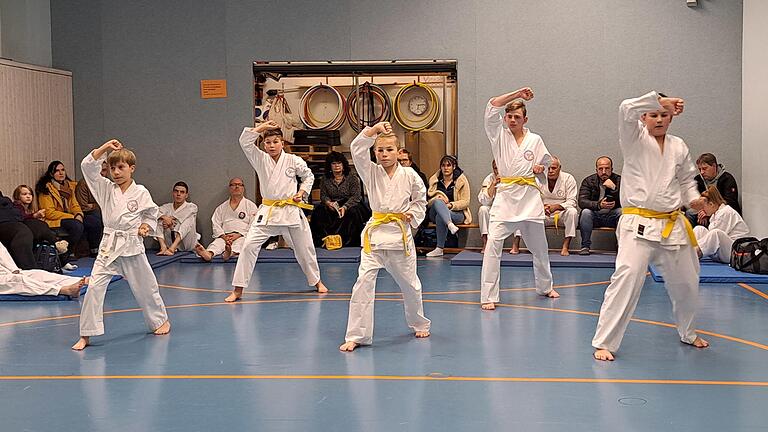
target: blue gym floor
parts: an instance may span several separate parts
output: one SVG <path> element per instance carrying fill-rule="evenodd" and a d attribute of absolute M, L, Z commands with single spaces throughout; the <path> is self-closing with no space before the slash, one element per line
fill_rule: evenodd
<path fill-rule="evenodd" d="M 561 298 L 553 301 L 534 294 L 532 269 L 502 267 L 502 305 L 494 312 L 482 312 L 478 306 L 480 267 L 450 266 L 450 255 L 442 259 L 419 259 L 419 274 L 424 286 L 425 314 L 433 321 L 432 337 L 417 341 L 406 326 L 397 287 L 384 271 L 379 276 L 374 345 L 348 353 L 338 352 L 346 327 L 349 294 L 357 273 L 357 264 L 320 264 L 323 279 L 332 292 L 322 297 L 310 291 L 297 264 L 259 264 L 242 303 L 223 303 L 235 265 L 175 263 L 155 270 L 174 329 L 168 337 L 149 336 L 126 282 L 118 281 L 106 296 L 106 333 L 82 353 L 69 350 L 77 338 L 78 301 L 0 303 L 0 431 L 480 431 L 484 430 L 557 431 L 768 431 L 768 285 L 701 284 L 698 326 L 713 346 L 702 351 L 680 343 L 672 323 L 670 303 L 662 285 L 649 278 L 615 363 L 594 362 L 590 345 L 604 291 L 613 269 L 552 268 Z"/>

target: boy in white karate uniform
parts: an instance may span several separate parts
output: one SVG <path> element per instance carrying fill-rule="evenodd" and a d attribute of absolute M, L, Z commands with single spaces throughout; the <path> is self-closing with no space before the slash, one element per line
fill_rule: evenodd
<path fill-rule="evenodd" d="M 160 205 L 157 229 L 155 235 L 160 245 L 160 250 L 157 255 L 173 256 L 177 250 L 184 251 L 193 250 L 201 236 L 196 232 L 196 218 L 198 211 L 197 205 L 186 201 L 189 195 L 188 185 L 182 181 L 175 183 L 172 192 L 173 202 Z"/>
<path fill-rule="evenodd" d="M 0 294 L 16 294 L 25 296 L 48 295 L 64 295 L 74 298 L 79 297 L 80 290 L 87 282 L 85 277 L 81 278 L 63 275 L 38 269 L 22 270 L 16 265 L 5 246 L 0 243 Z"/>
<path fill-rule="evenodd" d="M 258 175 L 260 189 L 263 200 L 256 216 L 246 236 L 235 270 L 232 284 L 234 289 L 224 301 L 231 302 L 239 300 L 242 296 L 243 289 L 248 286 L 260 251 L 263 243 L 272 236 L 282 235 L 292 240 L 295 256 L 307 279 L 308 285 L 315 287 L 320 294 L 329 291 L 322 282 L 309 226 L 302 210 L 314 208 L 303 201 L 310 192 L 314 181 L 314 176 L 304 160 L 298 156 L 286 153 L 283 149 L 282 131 L 274 120 L 258 124 L 255 128 L 245 127 L 239 140 L 242 149 Z M 261 136 L 265 150 L 260 150 L 256 142 Z M 297 192 L 297 175 L 302 180 Z"/>
<path fill-rule="evenodd" d="M 220 254 L 225 261 L 241 252 L 245 237 L 258 211 L 258 206 L 250 200 L 244 197 L 245 189 L 243 179 L 236 177 L 229 180 L 229 188 L 230 198 L 218 206 L 211 217 L 213 236 L 214 240 L 209 244 L 207 248 L 198 243 L 195 247 L 196 253 L 205 261 L 209 262 L 214 257 Z"/>
<path fill-rule="evenodd" d="M 110 140 L 87 155 L 81 163 L 81 170 L 91 192 L 102 210 L 104 229 L 103 235 L 82 306 L 80 318 L 80 338 L 71 349 L 81 350 L 89 345 L 90 337 L 104 334 L 103 305 L 106 292 L 113 275 L 123 274 L 142 311 L 146 325 L 154 335 L 169 334 L 171 327 L 155 276 L 146 256 L 143 241 L 157 226 L 158 208 L 147 189 L 133 181 L 132 176 L 136 167 L 136 158 L 133 152 L 124 148 L 118 140 Z M 111 180 L 100 175 L 101 165 L 105 158 L 110 167 Z"/>
<path fill-rule="evenodd" d="M 493 310 L 499 301 L 500 261 L 504 240 L 516 231 L 520 231 L 533 255 L 533 262 L 536 292 L 540 295 L 556 299 L 559 295 L 553 288 L 544 223 L 545 215 L 540 190 L 534 175 L 540 176 L 539 183 L 546 183 L 544 173 L 552 159 L 540 136 L 523 127 L 527 121 L 527 112 L 523 100 L 533 99 L 533 91 L 527 87 L 490 99 L 485 112 L 485 130 L 501 177 L 491 209 L 487 243 L 483 259 L 481 279 L 481 307 L 485 310 Z"/>
<path fill-rule="evenodd" d="M 704 201 L 698 194 L 695 178 L 697 171 L 687 146 L 681 138 L 666 133 L 673 116 L 682 114 L 685 102 L 679 98 L 668 98 L 653 91 L 637 98 L 624 100 L 619 107 L 619 143 L 624 159 L 620 196 L 623 209 L 616 231 L 618 250 L 614 273 L 605 292 L 595 336 L 592 341 L 595 360 L 612 361 L 635 309 L 644 283 L 649 262 L 654 264 L 661 270 L 672 305 L 681 342 L 701 348 L 707 347 L 709 343 L 696 335 L 694 323 L 698 297 L 699 267 L 696 250 L 696 240 L 688 220 L 679 209 L 684 205 L 700 211 Z"/>
<path fill-rule="evenodd" d="M 417 274 L 416 252 L 411 230 L 417 229 L 425 217 L 426 205 L 426 189 L 422 180 L 412 168 L 400 166 L 397 161 L 399 143 L 388 122 L 382 122 L 366 128 L 349 145 L 356 170 L 365 187 L 373 213 L 362 234 L 363 249 L 356 283 L 352 289 L 345 343 L 340 346 L 340 351 L 352 351 L 360 345 L 370 345 L 373 341 L 375 286 L 378 271 L 383 268 L 387 270 L 401 289 L 404 305 L 406 322 L 418 338 L 427 338 L 430 334 L 431 321 L 424 316 L 420 281 Z M 378 164 L 370 160 L 370 149 L 372 145 Z"/>
<path fill-rule="evenodd" d="M 729 263 L 733 243 L 736 239 L 749 236 L 749 228 L 740 215 L 731 207 L 727 204 L 715 185 L 710 185 L 701 195 L 705 198 L 703 211 L 709 218 L 709 227 L 699 226 L 694 227 L 694 231 L 699 247 L 699 255 L 705 257 L 711 256 L 714 260 L 724 263 Z"/>

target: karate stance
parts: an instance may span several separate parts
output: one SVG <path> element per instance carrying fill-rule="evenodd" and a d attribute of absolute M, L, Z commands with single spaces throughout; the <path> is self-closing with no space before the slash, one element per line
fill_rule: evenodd
<path fill-rule="evenodd" d="M 612 361 L 635 309 L 644 283 L 649 262 L 654 263 L 661 271 L 672 306 L 681 342 L 701 348 L 708 347 L 708 342 L 696 335 L 694 323 L 698 297 L 699 267 L 696 250 L 696 240 L 687 218 L 679 210 L 683 204 L 700 211 L 703 204 L 696 187 L 695 177 L 697 173 L 686 144 L 681 138 L 666 133 L 673 117 L 682 113 L 684 108 L 684 99 L 664 97 L 653 91 L 637 98 L 624 100 L 619 107 L 619 143 L 624 158 L 620 196 L 623 209 L 616 232 L 618 247 L 615 270 L 605 294 L 595 335 L 592 341 L 595 360 Z"/>
<path fill-rule="evenodd" d="M 232 284 L 234 289 L 224 301 L 234 302 L 240 299 L 244 288 L 248 286 L 260 251 L 263 243 L 272 236 L 282 235 L 292 239 L 295 256 L 307 279 L 308 285 L 315 287 L 320 294 L 329 291 L 322 282 L 316 256 L 316 252 L 308 223 L 301 209 L 314 207 L 302 202 L 310 192 L 314 181 L 314 176 L 304 160 L 283 150 L 282 132 L 274 120 L 258 124 L 255 128 L 245 127 L 239 140 L 241 146 L 246 156 L 258 175 L 263 202 L 246 236 L 235 270 Z M 259 137 L 263 138 L 264 152 L 257 146 L 256 142 Z M 297 191 L 297 175 L 302 179 Z"/>
<path fill-rule="evenodd" d="M 104 231 L 92 272 L 91 278 L 82 306 L 80 318 L 80 338 L 71 348 L 80 351 L 89 345 L 90 337 L 104 334 L 103 307 L 107 287 L 113 275 L 120 274 L 124 276 L 143 313 L 146 325 L 154 335 L 169 334 L 171 327 L 155 276 L 146 256 L 143 241 L 157 226 L 158 208 L 145 186 L 136 184 L 132 177 L 136 167 L 136 158 L 133 152 L 123 147 L 122 143 L 113 139 L 89 153 L 81 163 L 81 170 L 91 192 L 102 210 Z M 107 159 L 113 181 L 100 175 L 102 162 Z"/>
<path fill-rule="evenodd" d="M 88 282 L 86 277 L 81 278 L 68 276 L 37 269 L 29 270 L 22 270 L 16 265 L 5 246 L 0 243 L 0 294 L 16 294 L 25 296 L 48 295 L 64 295 L 74 298 L 79 297 L 80 289 Z"/>
<path fill-rule="evenodd" d="M 485 112 L 485 129 L 498 170 L 500 178 L 495 198 L 491 207 L 487 242 L 483 259 L 481 278 L 481 307 L 485 310 L 493 310 L 499 301 L 500 263 L 504 240 L 519 229 L 529 249 L 532 253 L 536 291 L 540 295 L 556 299 L 559 295 L 553 288 L 544 224 L 545 216 L 540 190 L 534 175 L 539 175 L 541 184 L 546 184 L 545 172 L 551 161 L 551 157 L 540 136 L 523 127 L 528 119 L 524 100 L 532 100 L 533 91 L 527 87 L 490 99 Z"/>
<path fill-rule="evenodd" d="M 427 338 L 430 334 L 430 320 L 424 316 L 421 291 L 422 286 L 416 272 L 417 264 L 415 248 L 411 230 L 417 228 L 425 218 L 426 204 L 426 189 L 422 180 L 412 168 L 400 166 L 397 161 L 399 143 L 388 122 L 382 122 L 366 128 L 349 145 L 356 170 L 366 189 L 373 215 L 368 221 L 362 235 L 363 247 L 357 280 L 352 290 L 345 343 L 340 346 L 340 351 L 352 351 L 360 345 L 371 345 L 373 340 L 375 287 L 378 271 L 383 268 L 390 273 L 402 291 L 407 325 L 413 330 L 416 338 Z M 374 145 L 374 151 L 378 164 L 370 161 L 370 147 Z"/>

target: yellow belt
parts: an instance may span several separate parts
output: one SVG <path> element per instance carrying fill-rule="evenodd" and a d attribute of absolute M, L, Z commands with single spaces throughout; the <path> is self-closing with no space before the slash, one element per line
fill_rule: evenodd
<path fill-rule="evenodd" d="M 558 223 L 560 218 L 561 212 L 559 211 L 555 213 L 554 218 L 554 226 L 557 233 L 558 230 Z"/>
<path fill-rule="evenodd" d="M 404 213 L 385 213 L 373 212 L 373 221 L 365 230 L 363 234 L 364 240 L 364 253 L 371 254 L 370 235 L 369 231 L 380 225 L 393 222 L 397 223 L 401 231 L 404 250 L 406 256 L 410 256 L 408 249 L 407 237 L 405 224 L 403 222 L 407 219 Z"/>
<path fill-rule="evenodd" d="M 504 184 L 512 184 L 525 185 L 533 187 L 538 189 L 538 185 L 535 180 L 535 177 L 501 177 L 500 182 Z"/>
<path fill-rule="evenodd" d="M 647 209 L 634 207 L 622 207 L 622 214 L 632 214 L 647 218 L 656 219 L 667 219 L 667 223 L 662 231 L 662 238 L 668 238 L 671 233 L 676 221 L 678 217 L 681 217 L 683 221 L 690 241 L 693 247 L 698 247 L 698 243 L 695 236 L 693 229 L 689 221 L 683 212 L 677 210 L 670 212 L 659 212 Z"/>
<path fill-rule="evenodd" d="M 261 203 L 271 207 L 267 215 L 266 224 L 268 223 L 272 213 L 273 207 L 282 207 L 292 205 L 304 209 L 313 210 L 314 207 L 312 205 L 302 202 L 297 202 L 292 199 L 273 200 L 264 198 Z"/>

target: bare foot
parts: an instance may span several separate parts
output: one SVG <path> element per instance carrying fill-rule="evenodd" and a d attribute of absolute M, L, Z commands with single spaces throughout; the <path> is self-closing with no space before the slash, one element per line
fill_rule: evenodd
<path fill-rule="evenodd" d="M 519 247 L 512 247 L 509 252 L 510 254 L 515 255 L 520 254 Z"/>
<path fill-rule="evenodd" d="M 553 289 L 546 294 L 543 295 L 550 298 L 559 298 L 560 296 L 560 294 L 556 291 Z"/>
<path fill-rule="evenodd" d="M 509 253 L 515 255 L 520 253 L 519 247 L 520 243 L 520 237 L 514 235 L 512 247 Z"/>
<path fill-rule="evenodd" d="M 430 336 L 430 332 L 428 331 L 416 331 L 415 333 L 415 337 L 418 338 L 426 338 Z"/>
<path fill-rule="evenodd" d="M 697 338 L 690 344 L 693 346 L 699 348 L 706 348 L 710 346 L 709 342 L 697 336 Z"/>
<path fill-rule="evenodd" d="M 241 299 L 243 290 L 243 288 L 239 287 L 235 287 L 231 293 L 225 298 L 225 302 L 235 302 Z"/>
<path fill-rule="evenodd" d="M 209 262 L 212 260 L 213 254 L 205 249 L 202 244 L 198 243 L 197 242 L 194 249 L 197 255 L 202 259 L 207 262 Z"/>
<path fill-rule="evenodd" d="M 570 254 L 568 249 L 565 248 L 561 250 L 560 255 L 563 256 L 569 256 Z"/>
<path fill-rule="evenodd" d="M 225 250 L 222 254 L 222 257 L 224 261 L 227 261 L 232 255 L 232 251 L 231 244 L 226 244 L 225 246 Z"/>
<path fill-rule="evenodd" d="M 72 298 L 78 298 L 80 294 L 80 289 L 87 283 L 87 279 L 84 277 L 77 282 L 73 284 L 65 286 L 66 287 L 61 288 L 59 294 L 68 296 Z"/>
<path fill-rule="evenodd" d="M 73 350 L 79 351 L 84 349 L 85 347 L 89 345 L 89 337 L 87 336 L 81 336 L 80 339 L 70 348 Z"/>
<path fill-rule="evenodd" d="M 317 290 L 318 293 L 326 293 L 328 292 L 328 288 L 321 282 L 323 281 L 319 281 L 315 286 Z"/>
<path fill-rule="evenodd" d="M 596 349 L 594 353 L 593 352 L 593 356 L 596 360 L 605 361 L 612 361 L 615 359 L 614 358 L 613 354 L 609 351 L 605 349 Z"/>
<path fill-rule="evenodd" d="M 357 348 L 360 345 L 354 342 L 346 342 L 339 347 L 340 351 L 346 352 L 350 352 Z"/>
<path fill-rule="evenodd" d="M 167 255 L 168 250 L 166 249 L 168 248 L 161 248 L 160 251 L 157 252 L 156 255 L 159 256 Z"/>
<path fill-rule="evenodd" d="M 155 335 L 165 335 L 171 332 L 171 325 L 169 320 L 166 320 L 160 327 L 153 331 L 154 336 Z"/>
<path fill-rule="evenodd" d="M 170 256 L 174 255 L 175 251 L 171 249 L 162 249 L 156 254 L 159 256 Z"/>
<path fill-rule="evenodd" d="M 492 302 L 488 303 L 483 303 L 480 307 L 484 310 L 495 310 L 495 304 Z"/>

